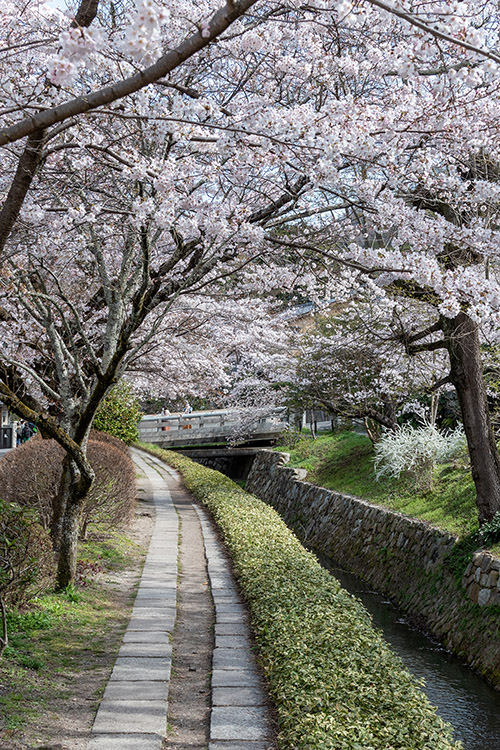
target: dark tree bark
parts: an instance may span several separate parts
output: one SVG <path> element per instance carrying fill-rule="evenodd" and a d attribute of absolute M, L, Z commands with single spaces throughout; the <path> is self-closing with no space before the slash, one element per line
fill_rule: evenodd
<path fill-rule="evenodd" d="M 67 453 L 63 460 L 61 477 L 55 498 L 52 513 L 51 527 L 50 531 L 53 549 L 57 553 L 60 547 L 63 519 L 66 507 L 67 499 L 69 495 L 72 480 L 70 463 L 71 459 Z"/>
<path fill-rule="evenodd" d="M 5 605 L 2 597 L 0 594 L 0 621 L 1 625 L 0 644 L 0 659 L 8 645 L 8 634 L 6 612 Z"/>
<path fill-rule="evenodd" d="M 0 252 L 3 250 L 18 217 L 41 160 L 43 148 L 44 130 L 38 130 L 29 136 L 23 152 L 19 158 L 17 169 L 7 196 L 0 211 Z"/>
<path fill-rule="evenodd" d="M 476 489 L 479 520 L 480 524 L 490 520 L 500 509 L 500 460 L 491 424 L 483 373 L 480 345 L 477 327 L 470 317 L 464 313 L 459 313 L 453 320 L 442 318 L 442 327 L 445 334 L 450 361 L 450 379 L 455 388 L 460 406 L 470 457 L 472 474 Z"/>
<path fill-rule="evenodd" d="M 63 510 L 62 515 L 57 519 L 58 545 L 58 564 L 56 582 L 57 588 L 61 590 L 74 581 L 76 572 L 78 535 L 79 535 L 79 522 L 82 505 L 92 485 L 93 472 L 89 464 L 87 476 L 83 476 L 73 459 L 69 457 L 65 459 L 59 492 L 59 501 Z"/>

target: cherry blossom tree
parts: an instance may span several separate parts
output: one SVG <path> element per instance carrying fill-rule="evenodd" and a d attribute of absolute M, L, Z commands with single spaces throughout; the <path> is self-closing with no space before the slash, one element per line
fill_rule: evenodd
<path fill-rule="evenodd" d="M 467 305 L 466 321 L 485 320 L 495 308 L 494 255 L 494 194 L 483 216 L 484 180 L 464 178 L 473 154 L 495 156 L 496 31 L 488 5 L 456 7 L 445 2 L 410 10 L 381 2 L 310 6 L 230 0 L 218 9 L 208 2 L 146 0 L 102 7 L 94 0 L 85 0 L 68 16 L 42 2 L 10 0 L 1 19 L 4 44 L 0 49 L 1 183 L 0 235 L 3 339 L 0 392 L 4 401 L 60 443 L 68 451 L 52 533 L 59 547 L 59 584 L 70 582 L 74 571 L 78 514 L 93 477 L 84 450 L 94 413 L 110 386 L 122 375 L 146 364 L 175 383 L 185 383 L 190 369 L 224 382 L 222 359 L 238 329 L 256 334 L 251 321 L 264 316 L 268 307 L 300 286 L 308 296 L 331 297 L 341 265 L 379 279 L 383 288 L 432 289 L 439 295 L 438 309 L 444 326 L 457 317 L 456 303 Z M 459 200 L 461 221 L 451 222 L 430 203 L 441 198 L 452 207 Z M 461 247 L 456 267 L 450 269 L 441 257 L 445 244 Z M 468 251 L 474 235 L 475 252 L 491 260 L 488 280 Z M 419 331 L 407 345 L 421 347 L 426 338 Z M 493 496 L 485 518 L 498 503 L 500 491 Z M 481 294 L 485 304 L 470 301 L 471 294 Z M 482 123 L 481 138 L 474 136 L 478 121 Z"/>
<path fill-rule="evenodd" d="M 408 316 L 408 312 L 393 300 L 386 298 L 364 301 L 361 297 L 344 304 L 337 312 L 319 316 L 313 328 L 302 335 L 297 351 L 296 371 L 289 387 L 289 396 L 296 402 L 305 401 L 343 418 L 363 420 L 371 440 L 376 443 L 382 429 L 393 430 L 397 427 L 397 418 L 415 398 L 428 392 L 443 376 L 444 358 L 433 355 L 409 357 L 401 343 L 394 340 L 394 321 Z"/>

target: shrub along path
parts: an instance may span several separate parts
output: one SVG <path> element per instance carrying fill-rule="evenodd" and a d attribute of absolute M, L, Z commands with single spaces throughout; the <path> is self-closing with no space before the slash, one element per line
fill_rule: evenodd
<path fill-rule="evenodd" d="M 176 473 L 154 457 L 134 451 L 134 460 L 149 484 L 156 505 L 156 523 L 131 619 L 113 671 L 95 720 L 88 750 L 179 750 L 201 748 L 216 750 L 270 750 L 274 747 L 269 710 L 251 649 L 246 611 L 238 595 L 228 563 L 207 519 L 202 511 L 195 510 Z M 208 573 L 215 611 L 215 646 L 212 659 L 212 610 L 207 585 L 206 569 L 198 561 L 203 560 L 202 533 L 208 562 Z M 180 571 L 178 570 L 177 547 L 179 524 L 177 512 L 181 523 Z M 212 660 L 212 701 L 210 716 L 208 680 Z M 169 731 L 167 736 L 167 707 Z"/>

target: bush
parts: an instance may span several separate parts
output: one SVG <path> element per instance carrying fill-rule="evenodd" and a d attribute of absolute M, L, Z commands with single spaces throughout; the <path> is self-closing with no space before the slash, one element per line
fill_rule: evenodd
<path fill-rule="evenodd" d="M 361 603 L 341 588 L 338 583 L 299 542 L 273 509 L 241 489 L 226 477 L 176 454 L 149 447 L 150 451 L 180 471 L 189 490 L 210 509 L 233 558 L 236 575 L 249 605 L 260 658 L 278 714 L 280 727 L 279 747 L 285 750 L 447 750 L 460 747 L 451 740 L 450 727 L 439 718 L 414 680 L 372 625 Z"/>
<path fill-rule="evenodd" d="M 138 400 L 135 396 L 131 387 L 126 383 L 122 382 L 115 385 L 101 403 L 94 418 L 93 425 L 94 429 L 111 435 L 121 440 L 128 445 L 134 443 L 139 437 L 137 425 L 142 415 Z"/>
<path fill-rule="evenodd" d="M 0 656 L 8 644 L 6 612 L 5 607 L 7 603 L 18 606 L 26 601 L 32 595 L 48 586 L 53 570 L 53 561 L 52 548 L 49 537 L 38 522 L 36 511 L 0 499 L 0 609 L 1 615 L 0 638 Z"/>
<path fill-rule="evenodd" d="M 391 432 L 387 431 L 375 446 L 375 453 L 374 466 L 377 480 L 383 476 L 399 478 L 403 472 L 408 472 L 413 475 L 419 484 L 431 484 L 432 473 L 435 463 L 444 463 L 465 449 L 466 445 L 465 435 L 461 426 L 453 431 L 441 432 L 433 425 L 426 425 L 416 428 L 406 423 Z"/>
<path fill-rule="evenodd" d="M 100 433 L 93 431 L 89 441 L 87 454 L 90 462 L 96 473 L 96 477 L 88 496 L 85 501 L 80 520 L 80 535 L 85 540 L 89 524 L 98 524 L 106 527 L 115 527 L 126 524 L 131 520 L 134 509 L 136 495 L 135 476 L 135 469 L 127 450 L 116 445 L 116 439 L 106 440 L 101 440 Z"/>
<path fill-rule="evenodd" d="M 492 520 L 482 525 L 479 534 L 479 538 L 481 545 L 488 547 L 492 546 L 500 542 L 500 511 L 495 514 Z"/>
<path fill-rule="evenodd" d="M 44 440 L 38 435 L 7 453 L 0 462 L 0 485 L 3 498 L 9 502 L 34 508 L 38 511 L 39 521 L 45 530 L 50 529 L 54 495 L 58 487 L 61 474 L 61 466 L 65 451 L 53 440 Z"/>
<path fill-rule="evenodd" d="M 114 437 L 93 430 L 90 435 L 87 454 L 96 475 L 94 483 L 83 507 L 81 519 L 81 532 L 85 537 L 89 524 L 96 523 L 112 526 L 118 526 L 128 521 L 133 511 L 136 493 L 135 486 L 135 470 L 126 446 Z M 64 450 L 53 440 L 44 440 L 38 435 L 5 455 L 0 464 L 0 485 L 5 500 L 37 509 L 42 527 L 46 530 L 50 530 L 54 500 L 60 482 Z"/>

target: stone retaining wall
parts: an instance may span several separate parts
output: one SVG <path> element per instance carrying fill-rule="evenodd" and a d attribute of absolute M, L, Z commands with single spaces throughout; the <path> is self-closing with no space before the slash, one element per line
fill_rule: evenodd
<path fill-rule="evenodd" d="M 350 569 L 381 592 L 389 596 L 412 615 L 418 617 L 434 635 L 500 688 L 500 610 L 495 606 L 500 604 L 499 572 L 500 561 L 485 552 L 476 552 L 460 583 L 453 568 L 443 563 L 456 543 L 455 537 L 429 525 L 356 498 L 321 488 L 304 481 L 305 471 L 286 467 L 289 455 L 263 450 L 257 454 L 247 480 L 246 489 L 274 507 L 288 524 L 306 544 Z"/>

